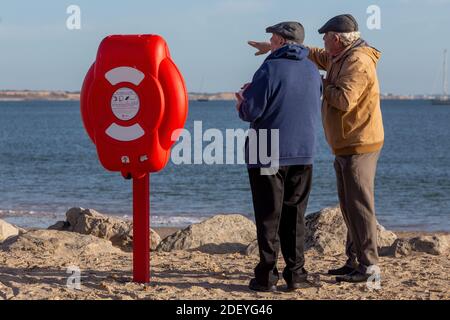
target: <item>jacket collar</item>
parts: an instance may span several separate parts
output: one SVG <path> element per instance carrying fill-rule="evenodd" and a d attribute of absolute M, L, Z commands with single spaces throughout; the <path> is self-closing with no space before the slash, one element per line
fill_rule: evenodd
<path fill-rule="evenodd" d="M 347 54 L 348 53 L 354 48 L 362 46 L 366 46 L 367 44 L 364 40 L 360 38 L 345 48 L 341 53 L 336 56 L 332 58 L 332 62 L 335 63 L 336 63 L 346 56 Z"/>

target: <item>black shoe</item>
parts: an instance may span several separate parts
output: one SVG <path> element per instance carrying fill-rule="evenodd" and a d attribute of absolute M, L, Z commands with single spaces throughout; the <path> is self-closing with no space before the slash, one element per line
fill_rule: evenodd
<path fill-rule="evenodd" d="M 362 273 L 356 270 L 353 271 L 353 272 L 349 274 L 336 277 L 336 281 L 339 282 L 346 282 L 355 283 L 366 282 L 370 276 L 370 274 L 368 274 Z"/>
<path fill-rule="evenodd" d="M 320 288 L 322 286 L 321 284 L 320 275 L 316 274 L 306 275 L 306 273 L 304 278 L 297 279 L 297 281 L 293 282 L 287 282 L 287 291 L 294 291 L 298 289 L 316 288 Z"/>
<path fill-rule="evenodd" d="M 335 275 L 339 276 L 342 275 L 346 275 L 351 273 L 356 270 L 355 269 L 346 265 L 342 267 L 337 269 L 332 269 L 328 270 L 328 274 L 331 275 Z"/>
<path fill-rule="evenodd" d="M 258 284 L 258 283 L 255 278 L 252 278 L 250 281 L 249 285 L 249 289 L 254 291 L 265 292 L 276 292 L 277 290 L 277 289 L 276 285 L 263 286 L 263 285 Z"/>
<path fill-rule="evenodd" d="M 300 289 L 305 289 L 313 287 L 317 287 L 314 284 L 307 280 L 306 280 L 299 282 L 295 282 L 287 283 L 287 291 L 294 291 Z"/>

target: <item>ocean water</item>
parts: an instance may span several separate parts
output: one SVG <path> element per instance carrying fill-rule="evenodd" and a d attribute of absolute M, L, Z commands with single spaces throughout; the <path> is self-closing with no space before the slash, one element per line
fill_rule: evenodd
<path fill-rule="evenodd" d="M 77 206 L 127 218 L 132 217 L 132 204 L 131 181 L 123 179 L 120 174 L 105 171 L 98 161 L 95 148 L 87 136 L 81 122 L 78 102 L 62 102 L 30 101 L 26 102 L 0 102 L 0 218 L 25 227 L 46 227 L 63 217 L 68 208 Z M 382 101 L 386 140 L 379 162 L 376 183 L 376 206 L 378 220 L 387 227 L 398 230 L 441 230 L 450 231 L 450 106 L 433 106 L 427 101 Z M 151 222 L 153 226 L 184 226 L 218 213 L 241 213 L 251 218 L 253 214 L 250 190 L 245 165 L 174 165 L 171 161 L 166 168 L 150 176 L 151 202 Z M 338 203 L 333 166 L 333 159 L 320 128 L 319 135 L 318 155 L 315 162 L 313 188 L 308 208 L 308 214 Z M 248 127 L 237 116 L 233 101 L 198 102 L 192 101 L 186 126 L 191 133 L 195 121 L 202 121 L 203 130 L 216 127 L 221 130 Z"/>

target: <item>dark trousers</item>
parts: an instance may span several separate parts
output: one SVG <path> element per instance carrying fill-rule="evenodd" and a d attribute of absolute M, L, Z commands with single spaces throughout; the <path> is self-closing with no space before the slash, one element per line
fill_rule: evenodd
<path fill-rule="evenodd" d="M 260 175 L 260 168 L 252 168 L 248 170 L 252 194 L 255 217 L 260 258 L 260 262 L 255 269 L 255 276 L 258 283 L 262 285 L 272 285 L 277 283 L 279 276 L 276 264 L 280 246 L 286 266 L 283 272 L 283 277 L 286 282 L 299 282 L 305 278 L 304 268 L 304 251 L 305 221 L 304 217 L 311 188 L 313 166 L 309 165 L 281 166 L 275 175 Z"/>

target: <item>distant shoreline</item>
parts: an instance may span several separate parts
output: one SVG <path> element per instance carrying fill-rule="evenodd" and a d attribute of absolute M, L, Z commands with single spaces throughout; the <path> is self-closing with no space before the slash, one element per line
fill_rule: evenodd
<path fill-rule="evenodd" d="M 60 91 L 34 90 L 0 90 L 0 101 L 80 101 L 80 92 Z M 188 96 L 190 101 L 197 101 L 195 100 L 204 101 L 235 100 L 234 93 L 230 92 L 221 92 L 217 93 L 189 93 Z"/>
<path fill-rule="evenodd" d="M 36 90 L 0 90 L 0 102 L 3 101 L 79 101 L 80 97 L 80 92 L 62 91 Z M 189 99 L 191 101 L 234 101 L 235 97 L 233 92 L 203 93 L 191 92 L 193 93 L 188 93 Z M 432 95 L 404 95 L 382 94 L 381 97 L 382 100 L 432 100 L 437 98 L 440 96 Z"/>

